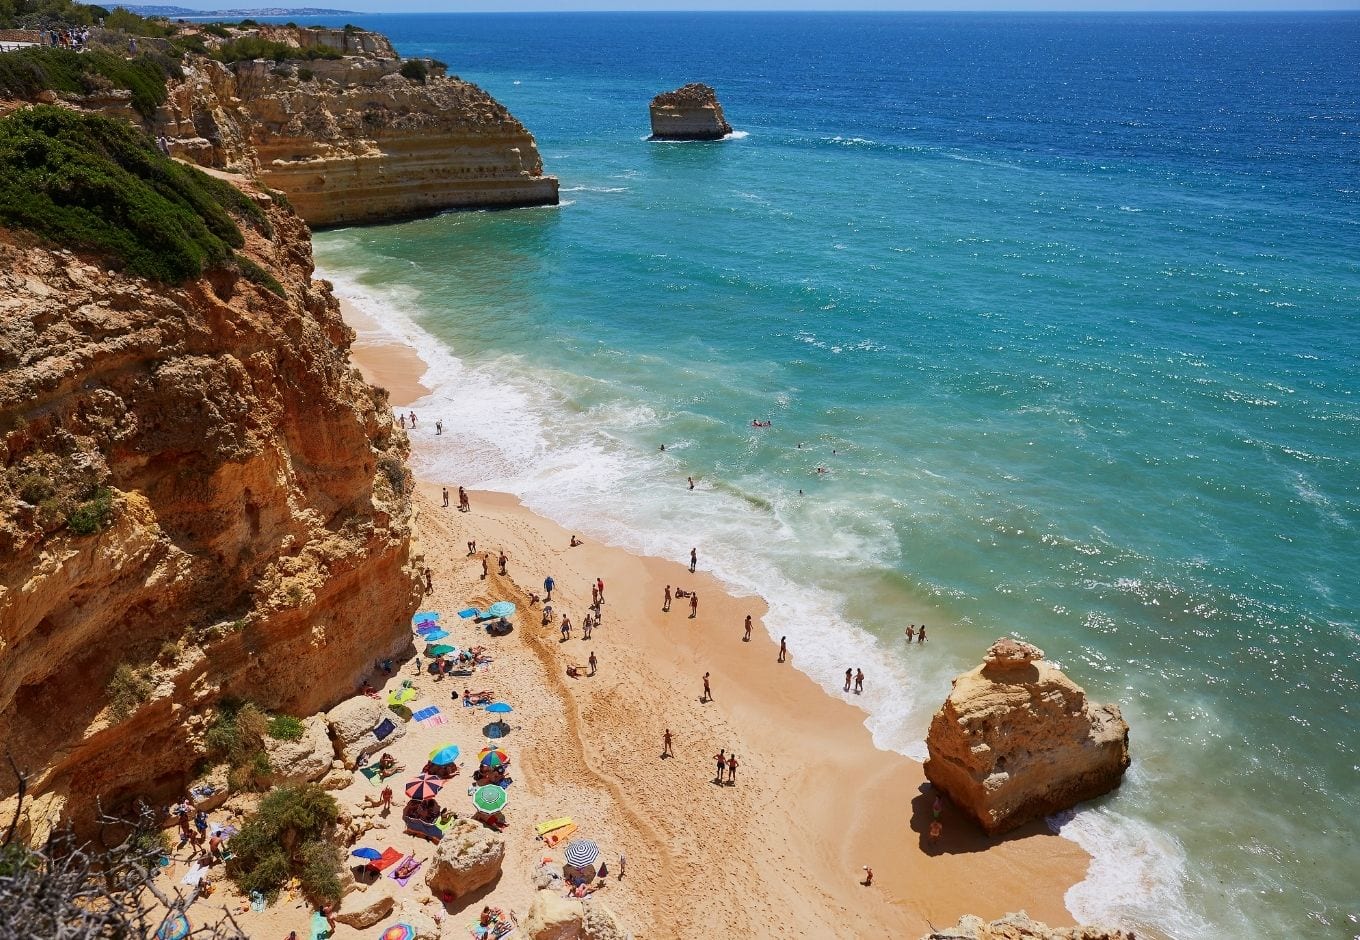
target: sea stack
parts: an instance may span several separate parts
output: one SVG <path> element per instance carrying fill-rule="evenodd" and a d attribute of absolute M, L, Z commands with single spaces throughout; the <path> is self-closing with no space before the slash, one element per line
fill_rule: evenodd
<path fill-rule="evenodd" d="M 992 835 L 1007 832 L 1033 819 L 1062 810 L 1117 788 L 1129 763 L 1128 728 L 1117 705 L 1088 703 L 1084 690 L 1045 660 L 1043 651 L 1028 643 L 1004 637 L 992 645 L 980 666 L 955 678 L 950 695 L 932 719 L 927 738 L 929 756 L 924 768 L 927 778 Z"/>
<path fill-rule="evenodd" d="M 657 95 L 650 104 L 651 140 L 691 141 L 696 140 L 718 140 L 732 133 L 732 127 L 728 124 L 713 87 L 700 83 L 689 83 L 675 90 Z"/>

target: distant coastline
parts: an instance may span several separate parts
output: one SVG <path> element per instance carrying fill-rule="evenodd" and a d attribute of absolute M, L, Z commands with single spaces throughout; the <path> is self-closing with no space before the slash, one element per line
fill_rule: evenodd
<path fill-rule="evenodd" d="M 124 8 L 141 16 L 156 17 L 160 16 L 182 18 L 249 17 L 357 15 L 357 11 L 340 9 L 303 7 L 299 8 L 272 7 L 268 8 L 238 8 L 215 10 L 200 10 L 174 5 L 138 4 L 119 4 Z"/>

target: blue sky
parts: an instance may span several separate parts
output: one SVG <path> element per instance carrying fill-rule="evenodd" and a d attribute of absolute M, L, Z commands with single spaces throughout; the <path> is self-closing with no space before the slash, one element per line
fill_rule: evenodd
<path fill-rule="evenodd" d="M 1360 10 L 1360 0 L 839 0 L 658 0 L 130 0 L 135 3 L 164 3 L 202 9 L 309 6 L 372 12 L 540 12 L 547 11 L 786 10 L 983 11 L 1237 11 Z"/>

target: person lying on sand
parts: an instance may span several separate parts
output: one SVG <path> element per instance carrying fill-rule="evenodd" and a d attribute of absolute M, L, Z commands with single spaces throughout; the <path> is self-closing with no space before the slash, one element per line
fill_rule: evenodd
<path fill-rule="evenodd" d="M 585 676 L 588 671 L 588 667 L 583 665 L 573 664 L 566 667 L 566 673 L 569 678 L 579 678 Z"/>
<path fill-rule="evenodd" d="M 607 882 L 600 881 L 596 883 L 586 883 L 578 884 L 568 892 L 567 897 L 578 898 L 584 898 L 594 893 L 607 887 Z"/>
<path fill-rule="evenodd" d="M 379 772 L 381 777 L 385 778 L 391 776 L 404 770 L 404 765 L 398 764 L 393 756 L 388 752 L 384 752 L 381 756 L 379 762 Z"/>
<path fill-rule="evenodd" d="M 466 687 L 463 694 L 463 704 L 466 708 L 478 705 L 490 704 L 494 699 L 493 693 L 488 690 L 483 690 L 476 693 L 471 693 Z"/>

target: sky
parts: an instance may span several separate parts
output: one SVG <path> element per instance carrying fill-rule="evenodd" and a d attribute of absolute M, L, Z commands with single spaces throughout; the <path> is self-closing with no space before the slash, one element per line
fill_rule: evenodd
<path fill-rule="evenodd" d="M 1185 12 L 1198 11 L 1266 11 L 1333 10 L 1360 11 L 1360 0 L 129 0 L 133 3 L 160 3 L 200 9 L 287 7 L 319 7 L 367 12 L 510 12 L 619 11 L 847 10 L 916 11 L 1093 11 L 1112 12 L 1135 11 Z"/>

